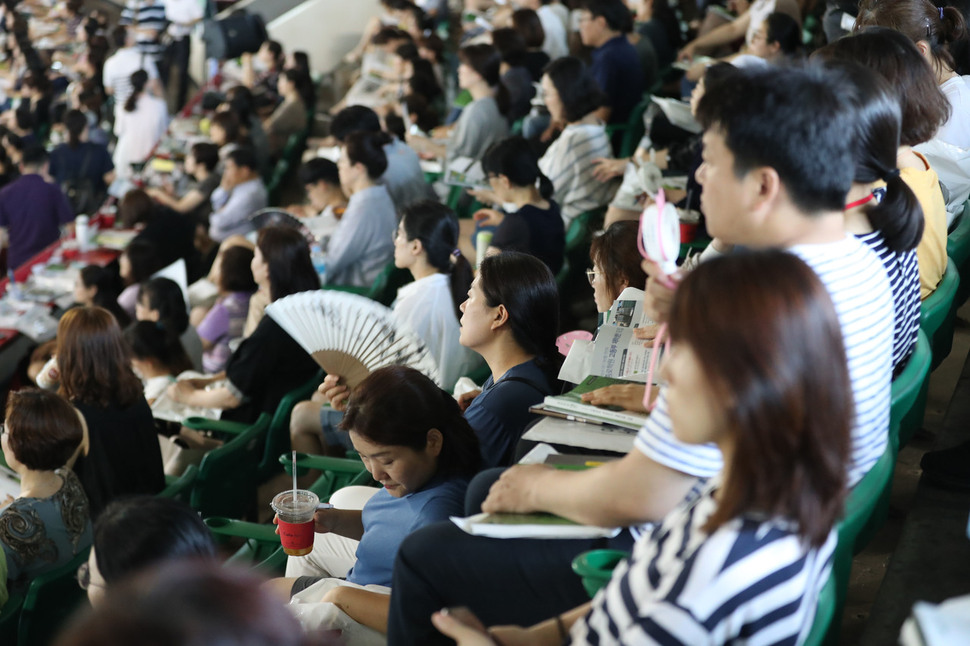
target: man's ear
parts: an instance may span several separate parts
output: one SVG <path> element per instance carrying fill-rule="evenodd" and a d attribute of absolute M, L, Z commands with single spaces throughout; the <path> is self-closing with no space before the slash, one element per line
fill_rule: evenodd
<path fill-rule="evenodd" d="M 763 218 L 774 210 L 783 191 L 783 187 L 779 176 L 776 170 L 768 165 L 752 170 L 749 174 L 748 179 L 751 183 L 749 187 L 751 191 L 749 195 L 751 212 Z"/>

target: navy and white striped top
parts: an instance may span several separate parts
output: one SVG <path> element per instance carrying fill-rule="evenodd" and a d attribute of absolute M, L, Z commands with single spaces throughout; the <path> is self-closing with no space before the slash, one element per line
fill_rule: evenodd
<path fill-rule="evenodd" d="M 717 506 L 713 493 L 719 484 L 717 478 L 700 485 L 651 532 L 636 543 L 631 562 L 620 563 L 606 587 L 595 596 L 589 613 L 571 629 L 572 645 L 651 644 L 686 644 L 692 646 L 742 642 L 753 646 L 761 644 L 796 644 L 804 641 L 813 623 L 818 596 L 830 571 L 838 534 L 834 528 L 821 548 L 811 548 L 796 532 L 790 520 L 747 515 L 733 519 L 709 535 L 702 528 Z"/>
<path fill-rule="evenodd" d="M 550 180 L 554 187 L 553 198 L 559 207 L 566 229 L 573 219 L 582 213 L 608 204 L 615 189 L 615 183 L 598 181 L 593 175 L 594 166 L 591 160 L 612 157 L 612 149 L 603 123 L 590 124 L 573 124 L 567 125 L 541 158 L 538 165 L 543 174 Z"/>
<path fill-rule="evenodd" d="M 154 30 L 157 35 L 153 38 L 148 38 L 139 34 L 137 41 L 138 50 L 143 54 L 152 58 L 157 61 L 163 55 L 165 47 L 162 43 L 162 37 L 167 25 L 166 14 L 164 4 L 159 0 L 129 0 L 121 14 L 119 24 L 145 30 Z"/>
<path fill-rule="evenodd" d="M 880 231 L 855 236 L 869 247 L 881 260 L 890 281 L 894 307 L 894 327 L 893 362 L 894 376 L 900 373 L 915 348 L 919 331 L 921 306 L 918 262 L 915 250 L 898 253 L 894 253 L 889 249 Z"/>
<path fill-rule="evenodd" d="M 878 460 L 887 446 L 889 424 L 893 337 L 893 300 L 887 275 L 877 255 L 855 237 L 848 236 L 838 242 L 795 246 L 789 250 L 813 268 L 832 298 L 842 328 L 855 409 L 848 480 L 850 487 L 858 482 Z M 635 447 L 652 460 L 686 474 L 708 479 L 718 473 L 722 465 L 721 454 L 715 444 L 691 445 L 679 441 L 672 433 L 665 388 L 661 387 L 656 406 L 635 440 Z"/>

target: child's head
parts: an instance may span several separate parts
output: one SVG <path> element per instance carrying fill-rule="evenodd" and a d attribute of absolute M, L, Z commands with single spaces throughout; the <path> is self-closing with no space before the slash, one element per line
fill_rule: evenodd
<path fill-rule="evenodd" d="M 447 478 L 456 477 L 469 478 L 478 472 L 481 462 L 479 442 L 453 397 L 435 385 L 433 381 L 416 370 L 401 366 L 391 366 L 374 370 L 351 394 L 340 428 L 349 431 L 351 440 L 373 477 L 384 485 L 391 495 L 399 498 L 419 490 L 435 477 Z"/>
<path fill-rule="evenodd" d="M 192 363 L 177 336 L 167 331 L 160 323 L 143 320 L 134 323 L 124 331 L 124 337 L 131 351 L 132 367 L 143 377 L 160 372 L 174 376 L 193 368 Z"/>
<path fill-rule="evenodd" d="M 188 325 L 188 316 L 184 294 L 178 284 L 168 278 L 154 278 L 143 283 L 140 288 L 136 305 L 136 320 L 141 321 L 147 321 L 159 323 L 176 336 L 181 335 L 186 329 Z"/>

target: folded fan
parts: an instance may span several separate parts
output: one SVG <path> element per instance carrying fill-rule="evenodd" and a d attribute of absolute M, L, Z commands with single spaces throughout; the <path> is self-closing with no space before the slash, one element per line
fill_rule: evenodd
<path fill-rule="evenodd" d="M 304 235 L 311 244 L 315 241 L 313 235 L 302 221 L 291 214 L 279 208 L 270 207 L 258 211 L 249 216 L 248 219 L 257 231 L 270 226 L 281 226 L 298 230 Z"/>
<path fill-rule="evenodd" d="M 266 307 L 266 313 L 312 356 L 327 373 L 341 376 L 349 386 L 356 387 L 372 370 L 389 365 L 402 365 L 414 368 L 437 381 L 437 364 L 421 339 L 398 322 L 390 309 L 365 297 L 338 291 L 319 290 L 299 293 L 284 297 Z"/>

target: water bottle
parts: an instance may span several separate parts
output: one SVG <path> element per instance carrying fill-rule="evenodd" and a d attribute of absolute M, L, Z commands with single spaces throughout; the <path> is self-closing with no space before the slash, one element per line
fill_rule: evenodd
<path fill-rule="evenodd" d="M 8 281 L 8 288 L 7 293 L 10 297 L 12 299 L 17 301 L 22 300 L 22 293 L 20 285 L 16 281 L 13 269 L 7 271 Z"/>
<path fill-rule="evenodd" d="M 89 217 L 86 215 L 79 215 L 75 221 L 75 235 L 80 252 L 84 252 L 88 250 L 88 240 L 90 232 L 89 227 Z"/>
<path fill-rule="evenodd" d="M 314 243 L 311 247 L 311 260 L 314 268 L 320 279 L 322 284 L 324 280 L 326 271 L 326 257 L 319 243 Z"/>

